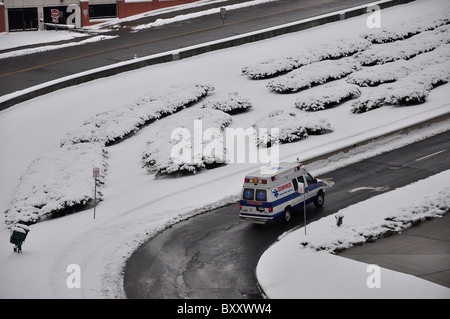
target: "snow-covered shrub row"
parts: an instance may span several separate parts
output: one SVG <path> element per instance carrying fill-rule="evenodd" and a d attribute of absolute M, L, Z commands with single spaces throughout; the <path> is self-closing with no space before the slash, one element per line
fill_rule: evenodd
<path fill-rule="evenodd" d="M 195 173 L 211 166 L 224 163 L 225 149 L 222 142 L 223 138 L 222 133 L 225 127 L 232 123 L 232 119 L 230 115 L 219 110 L 205 108 L 189 109 L 164 120 L 164 129 L 159 130 L 153 138 L 148 142 L 142 158 L 144 167 L 146 167 L 150 173 L 154 173 L 157 179 L 160 175 L 172 175 L 190 173 Z M 195 122 L 200 119 L 202 122 Z"/>
<path fill-rule="evenodd" d="M 408 207 L 399 208 L 389 216 L 384 217 L 382 216 L 376 219 L 361 220 L 357 225 L 354 224 L 349 227 L 344 226 L 331 228 L 329 232 L 325 237 L 323 232 L 317 232 L 317 235 L 308 235 L 307 240 L 302 241 L 301 245 L 307 248 L 317 251 L 324 251 L 332 253 L 338 253 L 343 250 L 362 244 L 367 241 L 372 241 L 392 233 L 402 231 L 419 222 L 432 218 L 440 218 L 450 211 L 450 188 L 446 187 L 434 196 L 428 198 L 421 204 Z"/>
<path fill-rule="evenodd" d="M 352 98 L 359 97 L 361 93 L 357 85 L 351 84 L 341 81 L 337 82 L 334 82 L 306 90 L 300 93 L 295 102 L 295 106 L 301 110 L 312 111 L 324 110 L 326 108 Z"/>
<path fill-rule="evenodd" d="M 288 112 L 283 110 L 277 110 L 270 113 L 266 116 L 261 118 L 252 125 L 259 133 L 263 129 L 267 129 L 267 134 L 259 134 L 256 138 L 258 145 L 264 147 L 278 142 L 283 143 L 288 143 L 297 141 L 307 137 L 310 134 L 323 134 L 333 132 L 331 125 L 325 118 L 305 114 L 305 113 L 294 110 Z M 273 129 L 278 129 L 278 136 L 271 134 Z"/>
<path fill-rule="evenodd" d="M 433 50 L 439 46 L 446 43 L 450 43 L 450 25 L 445 25 L 443 26 L 431 31 L 426 31 L 404 40 L 390 43 L 380 44 L 374 45 L 366 50 L 355 55 L 355 57 L 363 66 L 370 66 L 385 63 L 402 59 L 409 59 L 417 55 Z"/>
<path fill-rule="evenodd" d="M 247 111 L 249 109 L 253 106 L 249 99 L 243 97 L 238 94 L 238 92 L 233 92 L 226 95 L 215 97 L 203 103 L 202 108 L 211 108 L 215 109 L 220 110 L 229 114 L 234 114 Z"/>
<path fill-rule="evenodd" d="M 270 81 L 267 85 L 268 89 L 273 92 L 282 93 L 296 92 L 305 89 L 309 88 L 314 85 L 325 83 L 325 82 L 342 78 L 361 68 L 361 67 L 358 61 L 351 57 L 348 57 L 337 60 L 327 60 L 310 64 L 290 72 L 287 74 Z"/>
<path fill-rule="evenodd" d="M 281 56 L 268 59 L 242 68 L 242 73 L 246 74 L 249 78 L 256 79 L 261 79 L 270 77 L 296 69 L 306 65 L 328 59 L 336 59 L 352 55 L 368 48 L 372 44 L 368 41 L 360 38 L 343 38 L 329 43 L 320 45 L 316 47 L 296 52 L 287 56 Z"/>
<path fill-rule="evenodd" d="M 167 91 L 162 94 L 144 98 L 131 105 L 121 107 L 104 112 L 90 118 L 80 127 L 68 133 L 65 139 L 61 140 L 61 145 L 89 142 L 99 142 L 106 145 L 115 141 L 122 139 L 129 134 L 138 131 L 143 125 L 167 115 L 172 114 L 188 106 L 192 103 L 197 101 L 214 89 L 211 85 L 184 83 L 170 87 Z"/>
<path fill-rule="evenodd" d="M 395 25 L 385 26 L 382 28 L 374 28 L 368 33 L 363 33 L 359 36 L 374 43 L 382 43 L 391 42 L 408 38 L 412 36 L 425 31 L 429 31 L 450 23 L 450 7 L 446 7 L 440 13 L 427 15 Z"/>
<path fill-rule="evenodd" d="M 107 155 L 105 147 L 98 143 L 82 143 L 74 145 L 67 145 L 39 157 L 32 162 L 20 180 L 9 208 L 5 213 L 5 224 L 14 224 L 19 222 L 27 224 L 35 223 L 44 216 L 67 211 L 70 207 L 85 205 L 94 199 L 94 180 L 92 176 L 94 167 L 100 168 L 99 184 L 103 184 L 107 165 L 106 159 Z M 97 198 L 101 198 L 101 194 L 97 188 Z"/>
<path fill-rule="evenodd" d="M 397 104 L 402 105 L 415 104 L 424 102 L 432 89 L 438 85 L 446 83 L 450 81 L 450 61 L 436 64 L 415 73 L 411 73 L 407 76 L 391 84 L 383 84 L 373 89 L 368 93 L 363 95 L 356 101 L 352 104 L 351 111 L 354 113 L 362 113 L 382 106 L 385 104 L 395 105 Z"/>
<path fill-rule="evenodd" d="M 421 54 L 409 60 L 400 60 L 371 67 L 366 67 L 349 75 L 347 78 L 347 82 L 359 85 L 360 86 L 375 86 L 384 83 L 393 82 L 404 77 L 410 73 L 423 69 L 434 64 L 445 62 L 450 59 L 450 44 L 445 44 L 440 46 L 433 51 Z"/>

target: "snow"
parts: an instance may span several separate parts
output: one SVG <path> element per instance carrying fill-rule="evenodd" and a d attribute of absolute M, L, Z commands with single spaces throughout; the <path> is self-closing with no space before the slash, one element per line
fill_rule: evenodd
<path fill-rule="evenodd" d="M 20 180 L 12 200 L 12 205 L 5 213 L 5 221 L 8 225 L 20 222 L 27 223 L 35 223 L 44 216 L 54 214 L 76 205 L 84 205 L 94 198 L 94 185 L 91 172 L 94 167 L 100 168 L 99 183 L 103 183 L 107 168 L 106 158 L 107 150 L 98 143 L 82 143 L 74 145 L 64 146 L 59 149 L 50 152 L 34 160 L 27 169 L 26 173 Z M 101 195 L 98 188 L 96 197 L 100 199 Z"/>
<path fill-rule="evenodd" d="M 41 46 L 37 48 L 31 48 L 13 51 L 0 54 L 0 59 L 15 57 L 32 54 L 40 52 L 45 52 L 62 48 L 69 47 L 73 47 L 90 43 L 102 41 L 112 39 L 119 36 L 112 36 L 100 35 L 98 36 L 94 36 L 87 39 L 76 42 L 64 43 L 66 44 L 53 45 Z"/>
<path fill-rule="evenodd" d="M 108 153 L 106 174 L 101 190 L 103 200 L 97 205 L 95 220 L 91 206 L 79 212 L 61 217 L 49 218 L 32 225 L 22 248 L 23 254 L 15 254 L 10 243 L 8 225 L 0 226 L 0 297 L 5 298 L 124 298 L 123 283 L 123 268 L 127 259 L 139 245 L 173 223 L 216 207 L 236 202 L 244 174 L 259 168 L 258 164 L 229 164 L 180 177 L 165 176 L 157 179 L 142 166 L 142 156 L 149 142 L 169 125 L 175 115 L 180 117 L 192 110 L 204 110 L 200 102 L 188 108 L 143 126 L 134 134 L 105 147 Z M 206 96 L 202 102 L 233 92 L 241 92 L 254 105 L 246 112 L 234 115 L 228 128 L 249 128 L 258 120 L 277 110 L 283 110 L 285 114 L 295 113 L 311 115 L 294 107 L 297 94 L 272 94 L 266 87 L 269 80 L 252 81 L 240 72 L 244 66 L 275 56 L 297 51 L 299 43 L 312 48 L 346 37 L 357 38 L 366 28 L 366 15 L 327 25 L 233 48 L 204 54 L 191 58 L 144 68 L 65 89 L 19 104 L 0 112 L 0 181 L 0 211 L 4 212 L 10 208 L 22 176 L 28 176 L 27 171 L 33 161 L 61 151 L 61 141 L 99 114 L 118 109 L 136 101 L 154 98 L 154 92 L 165 92 L 176 83 L 209 83 L 216 89 Z M 449 85 L 445 84 L 429 92 L 425 103 L 406 107 L 388 106 L 360 114 L 352 114 L 350 101 L 322 111 L 319 116 L 326 119 L 334 131 L 323 135 L 312 135 L 298 142 L 280 145 L 280 161 L 304 160 L 384 134 L 449 112 L 448 92 Z M 312 163 L 310 169 L 314 175 L 326 174 L 326 170 L 436 134 L 449 129 L 450 122 L 446 121 L 410 135 L 379 141 L 363 150 L 359 148 L 348 156 L 340 155 L 342 160 L 331 160 L 324 165 Z M 430 1 L 418 1 L 399 7 L 383 10 L 383 23 L 401 22 L 435 12 L 445 5 L 447 1 L 434 0 Z M 66 284 L 68 265 L 79 264 L 81 271 L 81 288 L 69 289 Z M 418 293 L 429 283 L 410 276 L 404 286 Z M 319 258 L 340 258 L 327 253 L 310 253 Z M 438 183 L 429 189 L 436 196 L 441 189 Z M 85 168 L 93 186 L 92 167 L 99 163 Z M 390 289 L 383 289 L 384 296 L 391 297 Z M 428 291 L 424 288 L 422 297 L 428 297 Z M 402 274 L 392 273 L 392 277 L 402 277 Z M 345 214 L 344 225 L 348 222 Z"/>
<path fill-rule="evenodd" d="M 211 108 L 223 111 L 230 114 L 234 114 L 247 111 L 253 106 L 250 100 L 242 96 L 237 92 L 231 92 L 231 93 L 213 98 L 203 104 L 202 108 Z"/>
<path fill-rule="evenodd" d="M 342 78 L 361 68 L 360 63 L 351 57 L 335 60 L 326 60 L 310 64 L 290 72 L 286 75 L 280 76 L 275 79 L 270 81 L 267 85 L 268 89 L 273 92 L 279 92 L 283 93 L 290 92 L 295 92 L 309 88 L 314 85 L 322 84 L 329 81 Z"/>
<path fill-rule="evenodd" d="M 279 56 L 248 65 L 242 68 L 242 72 L 253 79 L 259 79 L 269 77 L 313 63 L 328 59 L 335 59 L 345 57 L 367 49 L 372 44 L 368 41 L 360 38 L 342 38 L 332 41 L 331 43 L 321 44 L 315 47 L 291 52 L 287 55 Z"/>
<path fill-rule="evenodd" d="M 313 111 L 322 110 L 332 105 L 338 104 L 347 99 L 351 98 L 355 98 L 360 96 L 361 92 L 357 85 L 348 84 L 343 81 L 337 81 L 321 86 L 316 87 L 306 91 L 300 93 L 295 102 L 296 107 L 302 110 L 309 110 Z"/>
<path fill-rule="evenodd" d="M 222 135 L 223 129 L 231 123 L 232 119 L 230 115 L 219 110 L 209 109 L 190 109 L 183 113 L 172 116 L 168 120 L 163 123 L 158 123 L 156 129 L 157 132 L 148 143 L 143 155 L 143 161 L 145 166 L 158 177 L 162 174 L 196 173 L 216 163 L 221 164 L 225 162 L 225 152 Z M 206 148 L 209 143 L 216 141 L 217 148 L 210 153 Z M 212 134 L 204 140 L 204 130 L 208 130 Z M 196 121 L 201 121 L 201 127 L 196 128 Z"/>
<path fill-rule="evenodd" d="M 309 134 L 324 134 L 332 132 L 333 129 L 327 119 L 313 115 L 305 114 L 294 109 L 289 112 L 280 109 L 272 112 L 256 121 L 253 125 L 257 130 L 266 129 L 268 134 L 267 138 L 259 139 L 259 144 L 265 146 L 268 142 L 273 143 L 277 143 L 278 139 L 282 143 L 290 143 L 308 137 Z M 272 134 L 272 129 L 277 129 L 280 131 L 274 137 Z"/>
<path fill-rule="evenodd" d="M 413 276 L 382 268 L 380 272 L 380 288 L 370 288 L 367 283 L 369 275 L 367 264 L 344 258 L 332 253 L 381 236 L 389 231 L 402 231 L 414 221 L 442 217 L 450 208 L 450 170 L 448 170 L 412 184 L 374 197 L 343 209 L 336 213 L 344 216 L 342 225 L 338 227 L 333 214 L 306 225 L 306 236 L 304 226 L 285 234 L 261 256 L 256 272 L 260 284 L 268 298 L 355 298 L 359 299 L 372 298 L 395 298 L 406 299 L 417 298 L 446 299 L 450 298 L 450 289 Z"/>
<path fill-rule="evenodd" d="M 78 38 L 79 37 L 86 37 L 86 34 L 75 32 L 70 32 L 66 30 L 53 31 L 47 30 L 46 31 L 26 32 L 0 33 L 0 50 L 4 50 L 17 48 L 21 46 L 30 45 L 42 44 L 47 43 L 52 43 L 60 41 L 64 41 Z M 21 50 L 15 50 L 16 52 Z"/>

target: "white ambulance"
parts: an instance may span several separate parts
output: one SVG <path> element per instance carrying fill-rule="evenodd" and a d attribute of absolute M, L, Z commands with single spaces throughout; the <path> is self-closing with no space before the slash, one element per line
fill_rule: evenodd
<path fill-rule="evenodd" d="M 240 212 L 239 216 L 243 219 L 256 223 L 263 223 L 280 218 L 282 222 L 286 223 L 290 221 L 292 212 L 296 209 L 303 206 L 305 204 L 314 203 L 316 207 L 321 207 L 324 203 L 324 185 L 323 181 L 313 178 L 301 163 L 287 163 L 283 162 L 276 166 L 258 170 L 245 176 L 245 178 L 240 198 Z"/>

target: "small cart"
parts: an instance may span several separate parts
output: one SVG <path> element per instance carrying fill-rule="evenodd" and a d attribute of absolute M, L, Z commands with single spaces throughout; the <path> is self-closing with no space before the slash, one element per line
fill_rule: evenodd
<path fill-rule="evenodd" d="M 14 252 L 21 253 L 22 253 L 22 245 L 30 229 L 28 226 L 21 224 L 16 224 L 11 230 L 10 243 L 15 244 L 14 249 L 13 247 Z"/>

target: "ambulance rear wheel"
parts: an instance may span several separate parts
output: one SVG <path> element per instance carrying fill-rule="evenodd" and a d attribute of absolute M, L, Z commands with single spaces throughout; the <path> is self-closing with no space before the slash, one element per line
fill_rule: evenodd
<path fill-rule="evenodd" d="M 287 209 L 286 207 L 283 215 L 282 215 L 281 219 L 282 223 L 287 224 L 291 219 L 291 210 L 288 206 Z"/>

